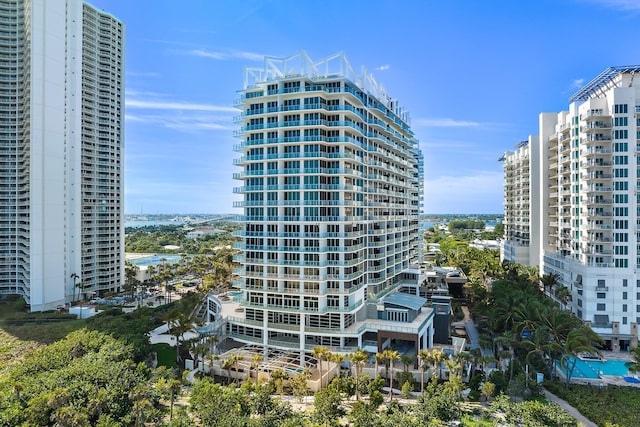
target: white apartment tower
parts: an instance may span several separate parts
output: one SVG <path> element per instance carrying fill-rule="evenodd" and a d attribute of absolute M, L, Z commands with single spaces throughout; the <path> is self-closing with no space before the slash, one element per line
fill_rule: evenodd
<path fill-rule="evenodd" d="M 244 230 L 236 234 L 242 241 L 236 245 L 243 253 L 235 259 L 243 265 L 234 272 L 240 277 L 234 284 L 243 292 L 236 299 L 243 308 L 241 316 L 227 318 L 229 335 L 238 341 L 279 348 L 306 351 L 318 345 L 330 347 L 336 351 L 367 347 L 374 351 L 389 339 L 403 339 L 413 342 L 416 348 L 426 348 L 433 342 L 432 311 L 418 295 L 418 251 L 420 238 L 419 217 L 422 195 L 422 155 L 408 121 L 408 116 L 364 70 L 357 76 L 342 53 L 314 64 L 304 52 L 285 59 L 265 58 L 264 69 L 247 69 L 244 88 L 237 106 L 242 111 L 237 121 L 243 127 L 235 133 L 242 142 L 234 147 L 242 156 L 234 163 L 243 169 L 233 176 L 243 184 L 234 191 L 243 195 L 243 201 L 235 203 L 244 210 Z"/>
<path fill-rule="evenodd" d="M 124 32 L 123 23 L 79 0 L 0 0 L 0 101 L 2 106 L 0 135 L 0 294 L 21 294 L 34 311 L 54 308 L 78 298 L 79 293 L 86 295 L 120 288 L 123 271 L 122 175 L 123 161 L 123 108 Z"/>
<path fill-rule="evenodd" d="M 572 298 L 567 307 L 603 338 L 611 350 L 625 349 L 637 344 L 640 319 L 640 197 L 640 78 L 640 66 L 609 67 L 571 97 L 568 110 L 557 113 L 542 113 L 539 122 L 539 148 L 530 155 L 539 158 L 538 177 L 541 193 L 539 208 L 531 210 L 531 219 L 539 219 L 538 226 L 531 228 L 531 237 L 539 242 L 540 272 L 557 274 L 560 282 L 571 290 Z"/>
<path fill-rule="evenodd" d="M 535 219 L 531 214 L 532 209 L 538 206 L 539 188 L 538 182 L 531 178 L 537 174 L 532 169 L 532 162 L 535 166 L 537 158 L 538 140 L 537 136 L 530 136 L 528 140 L 517 144 L 514 151 L 507 152 L 498 160 L 503 162 L 504 174 L 504 237 L 501 243 L 501 260 L 506 260 L 525 265 L 534 266 L 539 264 L 539 258 L 537 240 L 531 238 L 531 221 Z"/>

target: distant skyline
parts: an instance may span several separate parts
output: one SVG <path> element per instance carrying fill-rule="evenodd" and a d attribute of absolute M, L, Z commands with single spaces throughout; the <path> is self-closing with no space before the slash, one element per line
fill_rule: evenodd
<path fill-rule="evenodd" d="M 411 113 L 413 127 L 425 156 L 425 213 L 502 213 L 503 186 L 502 165 L 496 160 L 520 141 L 537 132 L 539 112 L 566 110 L 569 96 L 610 65 L 640 64 L 640 48 L 634 42 L 640 35 L 640 2 L 633 0 L 543 0 L 528 2 L 496 1 L 326 1 L 321 4 L 294 0 L 246 1 L 93 0 L 89 2 L 123 20 L 126 26 L 125 207 L 126 213 L 234 213 L 234 173 L 240 169 L 232 164 L 238 153 L 233 152 L 236 108 L 232 104 L 243 84 L 245 67 L 261 66 L 264 56 L 287 57 L 304 49 L 314 61 L 343 50 L 354 68 L 366 67 L 381 85 Z"/>

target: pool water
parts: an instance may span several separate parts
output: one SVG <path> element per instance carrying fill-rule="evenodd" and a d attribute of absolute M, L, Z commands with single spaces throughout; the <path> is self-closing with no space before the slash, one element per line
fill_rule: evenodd
<path fill-rule="evenodd" d="M 628 373 L 628 368 L 624 365 L 629 361 L 625 360 L 608 360 L 604 361 L 594 360 L 586 360 L 578 359 L 572 376 L 575 378 L 580 378 L 597 379 L 601 377 L 599 375 L 600 371 L 603 375 L 618 376 L 626 376 Z M 562 368 L 557 361 L 556 365 L 559 370 L 566 374 L 566 370 Z"/>
<path fill-rule="evenodd" d="M 155 255 L 136 259 L 130 261 L 132 265 L 143 266 L 155 265 L 159 265 L 164 262 L 169 263 L 176 263 L 180 261 L 182 255 Z"/>

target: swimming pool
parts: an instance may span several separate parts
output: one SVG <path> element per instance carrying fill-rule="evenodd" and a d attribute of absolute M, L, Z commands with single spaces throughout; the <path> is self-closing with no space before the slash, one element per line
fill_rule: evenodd
<path fill-rule="evenodd" d="M 629 361 L 625 360 L 608 360 L 604 361 L 594 360 L 588 360 L 578 359 L 575 368 L 571 377 L 578 378 L 596 379 L 600 378 L 599 372 L 603 375 L 618 376 L 624 376 L 628 374 L 628 368 L 624 365 Z M 558 362 L 556 363 L 557 368 L 564 374 L 566 374 L 566 370 L 562 368 Z"/>
<path fill-rule="evenodd" d="M 155 265 L 159 265 L 164 262 L 169 263 L 176 263 L 180 261 L 182 255 L 173 255 L 161 254 L 159 255 L 154 255 L 141 258 L 134 259 L 130 261 L 132 265 L 143 266 Z"/>

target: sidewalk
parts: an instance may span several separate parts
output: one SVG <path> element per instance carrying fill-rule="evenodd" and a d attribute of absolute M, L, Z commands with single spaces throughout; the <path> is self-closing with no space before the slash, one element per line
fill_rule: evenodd
<path fill-rule="evenodd" d="M 546 389 L 544 389 L 544 394 L 547 400 L 557 404 L 563 409 L 573 416 L 578 422 L 578 426 L 591 427 L 597 427 L 597 425 L 582 415 L 579 411 L 564 400 L 553 394 Z"/>

